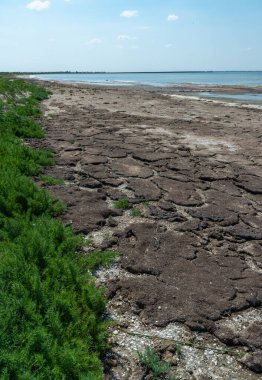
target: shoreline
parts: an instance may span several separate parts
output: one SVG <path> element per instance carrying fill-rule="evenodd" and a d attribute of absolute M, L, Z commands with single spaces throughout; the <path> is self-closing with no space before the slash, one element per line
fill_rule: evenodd
<path fill-rule="evenodd" d="M 259 358 L 262 353 L 256 345 L 262 320 L 259 286 L 262 274 L 260 263 L 262 238 L 261 231 L 262 200 L 261 195 L 261 111 L 182 98 L 172 98 L 156 90 L 125 87 L 107 87 L 65 84 L 41 81 L 54 95 L 42 104 L 43 120 L 47 138 L 38 143 L 55 152 L 57 166 L 46 171 L 46 175 L 64 179 L 65 185 L 49 186 L 51 193 L 69 205 L 62 221 L 72 224 L 77 231 L 81 231 L 91 243 L 90 249 L 117 249 L 122 255 L 112 267 L 97 272 L 97 285 L 107 286 L 109 303 L 107 312 L 115 322 L 111 337 L 112 351 L 106 362 L 107 378 L 141 380 L 144 373 L 137 359 L 137 351 L 142 351 L 150 344 L 164 360 L 170 360 L 173 373 L 185 380 L 212 375 L 212 379 L 235 380 L 258 380 Z M 128 209 L 117 209 L 114 202 L 128 198 Z M 232 355 L 227 350 L 232 344 L 239 356 Z M 181 343 L 181 353 L 176 352 L 176 341 Z M 240 358 L 242 352 L 247 352 L 244 358 Z"/>
<path fill-rule="evenodd" d="M 17 77 L 22 79 L 37 80 L 45 82 L 61 83 L 71 85 L 75 84 L 84 85 L 89 85 L 111 87 L 122 87 L 121 82 L 124 86 L 133 87 L 144 87 L 153 88 L 157 90 L 165 89 L 178 90 L 182 92 L 206 91 L 223 92 L 235 94 L 234 93 L 242 94 L 246 92 L 255 93 L 262 93 L 262 84 L 250 85 L 246 84 L 232 84 L 196 83 L 179 83 L 171 84 L 173 83 L 162 84 L 160 83 L 156 85 L 154 83 L 150 84 L 140 82 L 126 81 L 117 82 L 112 82 L 108 81 L 108 84 L 103 82 L 102 83 L 94 82 L 71 80 L 69 80 L 46 78 L 37 77 L 36 75 L 18 75 Z"/>
<path fill-rule="evenodd" d="M 215 103 L 227 106 L 237 106 L 245 108 L 262 109 L 262 100 L 253 100 L 237 99 L 233 97 L 238 95 L 254 95 L 258 94 L 262 96 L 262 86 L 260 85 L 255 86 L 231 85 L 208 85 L 201 84 L 196 86 L 191 84 L 185 85 L 155 86 L 154 85 L 140 84 L 135 85 L 131 84 L 122 85 L 116 84 L 105 84 L 71 81 L 56 80 L 33 78 L 28 78 L 24 78 L 30 81 L 49 84 L 54 83 L 67 86 L 91 87 L 108 89 L 112 88 L 117 89 L 125 88 L 133 90 L 145 90 L 164 94 L 172 97 L 183 98 L 189 100 L 196 100 L 206 102 Z M 201 93 L 205 93 L 208 92 L 209 96 L 205 95 L 201 96 Z M 216 96 L 221 93 L 221 97 Z M 211 96 L 213 92 L 215 96 Z M 223 97 L 224 93 L 227 97 Z M 232 98 L 229 98 L 231 94 Z"/>

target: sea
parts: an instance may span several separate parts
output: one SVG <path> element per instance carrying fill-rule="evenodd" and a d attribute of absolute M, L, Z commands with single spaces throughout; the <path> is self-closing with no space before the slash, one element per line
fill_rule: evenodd
<path fill-rule="evenodd" d="M 246 87 L 262 86 L 262 71 L 204 71 L 199 72 L 161 72 L 107 73 L 45 73 L 32 76 L 44 80 L 49 80 L 80 83 L 85 83 L 97 85 L 118 86 L 143 86 L 166 87 L 191 85 L 200 87 L 203 86 L 207 87 L 216 85 L 221 86 L 227 85 L 248 86 Z M 221 97 L 241 100 L 258 101 L 262 101 L 262 93 L 257 93 L 249 92 L 247 88 L 247 93 L 233 94 L 228 94 L 201 92 L 200 95 L 206 97 Z"/>

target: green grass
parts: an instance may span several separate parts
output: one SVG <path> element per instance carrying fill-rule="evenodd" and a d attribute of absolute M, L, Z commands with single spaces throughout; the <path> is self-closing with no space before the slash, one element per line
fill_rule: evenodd
<path fill-rule="evenodd" d="M 147 347 L 144 353 L 139 352 L 138 355 L 139 360 L 141 365 L 145 368 L 146 372 L 150 375 L 152 380 L 177 380 L 177 378 L 173 376 L 169 376 L 169 375 L 171 368 L 171 364 L 163 360 L 161 360 L 159 356 L 158 356 L 153 348 Z"/>
<path fill-rule="evenodd" d="M 101 267 L 108 267 L 111 263 L 115 261 L 115 260 L 119 254 L 117 251 L 109 250 L 105 251 L 93 251 L 91 252 L 87 255 L 82 256 L 81 260 L 83 265 L 89 270 L 93 273 L 95 271 Z"/>
<path fill-rule="evenodd" d="M 127 210 L 131 208 L 130 202 L 129 202 L 128 198 L 124 198 L 117 200 L 113 203 L 115 208 L 120 209 Z"/>
<path fill-rule="evenodd" d="M 40 115 L 39 102 L 48 97 L 48 93 L 43 89 L 20 80 L 12 80 L 1 76 L 0 81 L 0 287 L 0 378 L 4 380 L 68 380 L 75 379 L 98 380 L 103 378 L 101 358 L 107 348 L 108 323 L 104 316 L 106 302 L 102 291 L 95 286 L 94 278 L 91 274 L 97 266 L 107 263 L 114 255 L 110 253 L 93 253 L 84 261 L 81 255 L 76 253 L 84 243 L 82 236 L 76 236 L 70 227 L 66 227 L 54 217 L 63 211 L 63 206 L 46 191 L 37 187 L 32 180 L 32 176 L 42 175 L 43 168 L 54 164 L 51 153 L 32 149 L 23 143 L 22 139 L 34 137 L 39 138 L 44 135 L 36 119 Z"/>
<path fill-rule="evenodd" d="M 130 211 L 130 216 L 134 217 L 138 217 L 142 216 L 142 213 L 140 209 L 136 208 L 132 208 Z"/>
<path fill-rule="evenodd" d="M 64 183 L 63 179 L 60 179 L 45 175 L 43 175 L 39 178 L 48 185 L 52 186 L 53 185 L 60 185 L 64 184 Z"/>
<path fill-rule="evenodd" d="M 142 214 L 141 210 L 137 208 L 133 208 L 131 204 L 130 203 L 128 198 L 122 198 L 113 202 L 114 207 L 118 209 L 126 210 L 130 210 L 129 214 L 133 217 L 138 217 L 142 215 Z"/>

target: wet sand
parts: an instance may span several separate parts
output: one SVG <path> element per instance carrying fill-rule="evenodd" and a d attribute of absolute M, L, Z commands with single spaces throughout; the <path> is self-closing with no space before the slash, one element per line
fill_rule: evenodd
<path fill-rule="evenodd" d="M 148 344 L 153 344 L 164 359 L 171 361 L 173 372 L 182 379 L 207 379 L 244 380 L 261 378 L 262 364 L 262 188 L 262 110 L 248 107 L 239 102 L 234 104 L 173 97 L 164 89 L 109 87 L 41 82 L 54 93 L 42 106 L 43 114 L 42 123 L 46 131 L 46 138 L 41 141 L 30 141 L 33 145 L 54 150 L 57 166 L 46 170 L 46 174 L 66 180 L 64 185 L 48 186 L 50 191 L 68 205 L 62 219 L 93 241 L 91 248 L 116 249 L 122 253 L 116 264 L 97 273 L 99 283 L 107 286 L 109 299 L 108 312 L 117 322 L 112 331 L 112 352 L 106 363 L 107 379 L 146 379 L 137 359 L 137 350 L 142 351 Z M 135 211 L 115 209 L 114 200 L 128 198 Z M 182 342 L 181 354 L 176 353 L 176 341 Z M 234 352 L 224 353 L 227 348 L 233 348 Z"/>

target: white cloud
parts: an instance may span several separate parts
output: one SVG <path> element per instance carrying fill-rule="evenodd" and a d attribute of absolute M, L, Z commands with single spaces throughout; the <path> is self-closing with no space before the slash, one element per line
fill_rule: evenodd
<path fill-rule="evenodd" d="M 34 0 L 29 3 L 28 3 L 26 7 L 31 10 L 40 11 L 48 9 L 50 7 L 51 3 L 49 0 Z"/>
<path fill-rule="evenodd" d="M 85 45 L 89 46 L 90 45 L 98 45 L 102 43 L 102 40 L 99 38 L 94 38 L 90 40 L 85 43 Z"/>
<path fill-rule="evenodd" d="M 122 41 L 125 40 L 136 40 L 136 37 L 134 37 L 127 35 L 118 35 L 117 39 Z"/>
<path fill-rule="evenodd" d="M 170 14 L 169 16 L 168 14 L 167 21 L 173 22 L 177 21 L 179 17 L 178 16 L 174 14 Z"/>
<path fill-rule="evenodd" d="M 121 17 L 130 18 L 138 16 L 138 11 L 136 10 L 124 10 L 120 15 Z"/>

